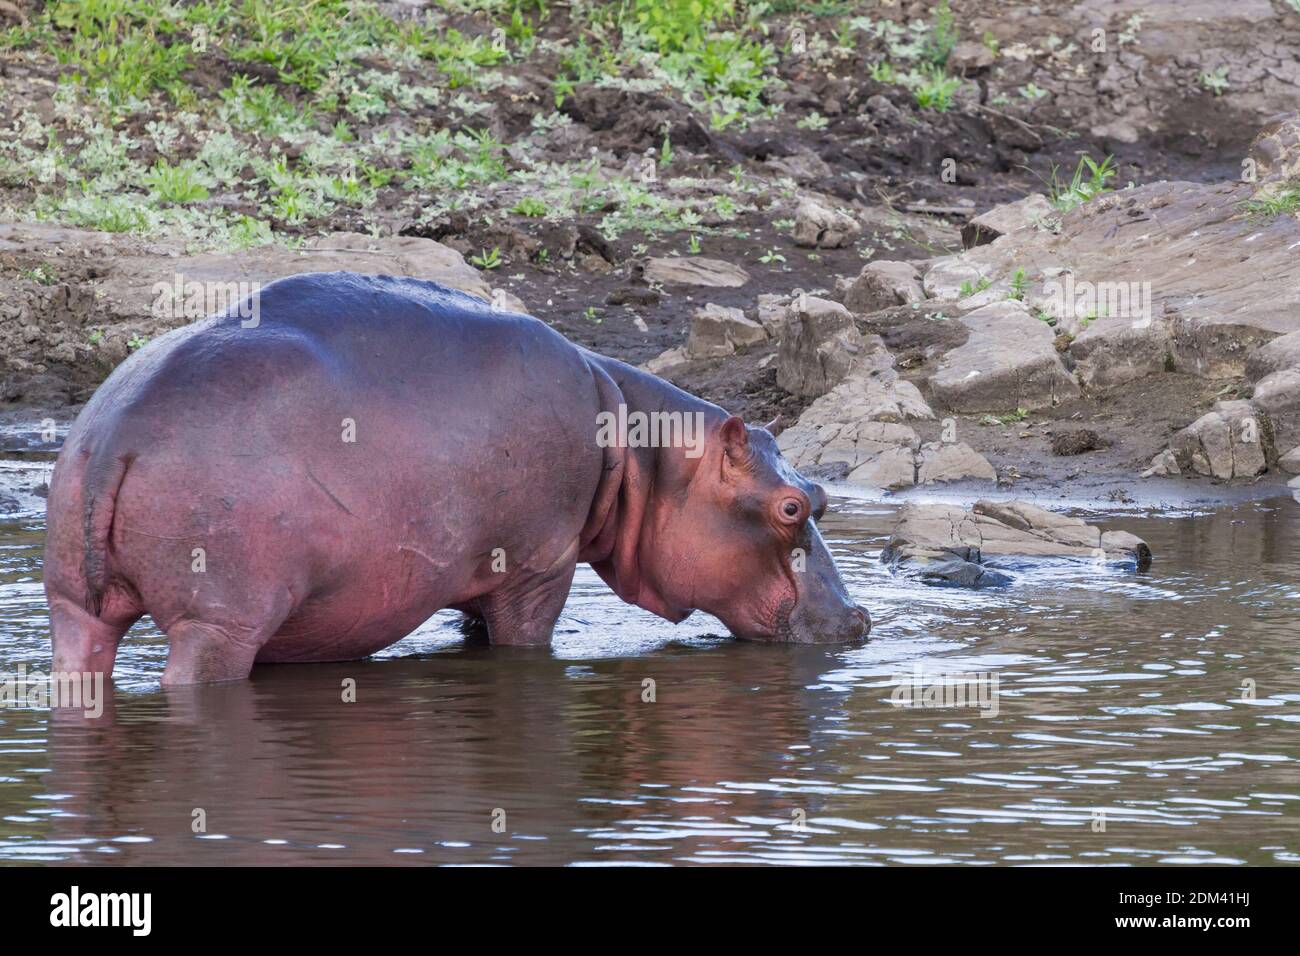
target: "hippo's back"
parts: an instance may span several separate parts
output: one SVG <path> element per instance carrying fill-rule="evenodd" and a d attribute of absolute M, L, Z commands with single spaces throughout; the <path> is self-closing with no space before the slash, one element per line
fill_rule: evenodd
<path fill-rule="evenodd" d="M 125 430 L 155 434 L 191 414 L 200 414 L 210 423 L 220 418 L 265 419 L 269 413 L 306 414 L 325 405 L 353 405 L 399 413 L 439 407 L 449 420 L 454 410 L 479 409 L 470 416 L 512 413 L 511 394 L 590 384 L 590 371 L 580 350 L 540 321 L 529 316 L 497 310 L 473 296 L 421 279 L 336 272 L 295 275 L 269 283 L 257 294 L 251 310 L 244 306 L 167 333 L 130 357 L 101 386 L 75 425 L 67 443 L 88 450 Z M 487 407 L 505 398 L 505 408 Z"/>

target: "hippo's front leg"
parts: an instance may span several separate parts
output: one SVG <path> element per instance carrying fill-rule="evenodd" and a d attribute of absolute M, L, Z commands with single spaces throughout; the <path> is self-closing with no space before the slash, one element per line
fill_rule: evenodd
<path fill-rule="evenodd" d="M 488 629 L 489 641 L 495 645 L 546 645 L 550 643 L 554 627 L 566 603 L 576 568 L 576 546 L 545 571 L 527 573 L 517 576 L 477 602 Z"/>

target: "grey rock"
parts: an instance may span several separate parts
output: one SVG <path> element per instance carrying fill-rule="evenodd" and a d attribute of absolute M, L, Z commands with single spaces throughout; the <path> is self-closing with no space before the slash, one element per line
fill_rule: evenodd
<path fill-rule="evenodd" d="M 996 481 L 996 472 L 986 458 L 965 443 L 936 443 L 926 443 L 921 447 L 918 461 L 917 482 L 923 484 L 969 481 Z"/>
<path fill-rule="evenodd" d="M 963 41 L 956 44 L 949 53 L 947 64 L 949 71 L 956 75 L 969 76 L 982 72 L 992 67 L 996 59 L 994 52 L 984 43 L 973 41 Z"/>
<path fill-rule="evenodd" d="M 1300 443 L 1300 367 L 1293 367 L 1271 373 L 1254 385 L 1251 402 L 1255 409 L 1268 420 L 1274 443 L 1279 448 L 1291 448 Z"/>
<path fill-rule="evenodd" d="M 837 248 L 847 245 L 861 233 L 861 227 L 855 218 L 841 211 L 826 201 L 811 197 L 804 197 L 796 209 L 795 220 L 792 236 L 796 245 L 811 248 Z"/>
<path fill-rule="evenodd" d="M 680 346 L 666 350 L 641 365 L 643 369 L 655 375 L 663 375 L 675 368 L 684 364 L 690 360 L 685 348 Z"/>
<path fill-rule="evenodd" d="M 1179 468 L 1223 480 L 1238 478 L 1251 478 L 1265 471 L 1267 466 L 1264 448 L 1264 433 L 1251 402 L 1237 400 L 1216 403 L 1214 409 L 1175 435 L 1169 449 L 1177 459 Z"/>
<path fill-rule="evenodd" d="M 777 380 L 780 387 L 796 395 L 811 397 L 823 395 L 840 382 L 866 349 L 865 341 L 848 310 L 839 303 L 813 296 L 798 296 L 790 308 L 782 331 L 778 352 Z"/>
<path fill-rule="evenodd" d="M 761 324 L 746 317 L 741 309 L 720 306 L 710 303 L 696 310 L 693 316 L 686 347 L 687 355 L 691 358 L 707 358 L 725 356 L 763 342 L 767 340 L 767 333 Z"/>
<path fill-rule="evenodd" d="M 1059 328 L 1074 335 L 1069 351 L 1079 383 L 1104 387 L 1122 385 L 1165 370 L 1170 364 L 1179 371 L 1210 378 L 1241 376 L 1248 356 L 1267 341 L 1300 329 L 1300 260 L 1295 253 L 1300 237 L 1300 218 L 1280 216 L 1264 224 L 1242 215 L 1242 203 L 1252 197 L 1256 187 L 1248 183 L 1158 182 L 1105 194 L 1060 216 L 1060 229 L 1016 228 L 992 242 L 931 263 L 922 282 L 930 298 L 959 299 L 961 282 L 991 281 L 989 296 L 1004 295 L 1015 272 L 1023 268 L 1030 280 L 1025 299 L 1037 309 L 1049 298 L 1059 299 L 1067 314 L 1057 315 Z M 1088 318 L 1087 299 L 1100 304 Z M 1075 296 L 1065 295 L 1068 277 Z"/>
<path fill-rule="evenodd" d="M 929 420 L 935 416 L 915 386 L 897 376 L 893 358 L 878 336 L 866 336 L 859 362 L 834 389 L 814 401 L 794 425 L 782 432 L 777 443 L 788 460 L 806 473 L 837 463 L 845 465 L 843 476 L 857 484 L 888 489 L 907 487 L 916 481 L 916 455 L 921 443 L 907 420 Z"/>
<path fill-rule="evenodd" d="M 750 282 L 750 275 L 740 267 L 724 261 L 705 257 L 651 257 L 644 261 L 644 277 L 647 281 L 669 285 L 687 285 L 726 288 L 738 288 Z"/>
<path fill-rule="evenodd" d="M 1179 476 L 1182 472 L 1176 455 L 1173 451 L 1166 449 L 1155 456 L 1152 461 L 1151 466 L 1140 474 L 1140 478 L 1174 476 Z"/>
<path fill-rule="evenodd" d="M 1300 366 L 1300 330 L 1276 337 L 1250 352 L 1245 361 L 1245 376 L 1252 381 L 1257 381 L 1284 369 Z"/>
<path fill-rule="evenodd" d="M 1293 448 L 1288 452 L 1280 456 L 1278 460 L 1278 465 L 1280 469 L 1289 474 L 1296 475 L 1300 475 L 1300 445 Z"/>
<path fill-rule="evenodd" d="M 1060 214 L 1043 193 L 1034 193 L 1018 201 L 997 206 L 967 222 L 962 229 L 963 246 L 967 249 L 994 241 L 1007 233 L 1038 228 L 1054 220 L 1060 221 Z"/>
<path fill-rule="evenodd" d="M 964 344 L 944 355 L 930 383 L 933 396 L 952 410 L 960 412 L 1008 411 L 1023 407 L 1030 410 L 1049 406 L 1079 394 L 1078 384 L 1065 368 L 1055 347 L 1053 331 L 1047 324 L 1031 316 L 1023 304 L 1013 300 L 1005 300 L 977 309 L 959 320 L 970 329 L 970 336 Z"/>
<path fill-rule="evenodd" d="M 890 307 L 924 301 L 925 295 L 920 274 L 912 264 L 899 261 L 876 261 L 866 265 L 855 279 L 845 285 L 844 292 L 844 304 L 852 313 L 869 314 Z"/>

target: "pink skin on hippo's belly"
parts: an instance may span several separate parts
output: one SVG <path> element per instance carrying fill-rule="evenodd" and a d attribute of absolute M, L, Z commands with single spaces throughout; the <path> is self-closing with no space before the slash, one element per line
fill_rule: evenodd
<path fill-rule="evenodd" d="M 440 608 L 455 607 L 484 618 L 493 644 L 547 643 L 579 561 L 588 561 L 623 598 L 676 621 L 697 608 L 716 614 L 739 636 L 775 640 L 853 640 L 865 635 L 868 618 L 849 601 L 813 523 L 826 503 L 823 492 L 784 465 L 769 435 L 641 371 L 579 349 L 533 318 L 490 310 L 475 300 L 418 280 L 334 274 L 292 276 L 261 291 L 259 326 L 244 329 L 237 318 L 213 318 L 162 337 L 125 362 L 98 391 L 69 433 L 51 484 L 45 577 L 57 670 L 111 672 L 118 640 L 146 612 L 170 638 L 166 684 L 244 678 L 256 661 L 323 661 L 361 658 L 404 637 Z M 698 415 L 707 439 L 698 458 L 681 448 L 601 447 L 596 416 L 621 406 Z"/>

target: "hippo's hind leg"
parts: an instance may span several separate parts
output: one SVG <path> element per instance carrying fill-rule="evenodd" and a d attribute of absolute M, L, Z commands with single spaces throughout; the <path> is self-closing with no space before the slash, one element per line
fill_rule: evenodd
<path fill-rule="evenodd" d="M 166 631 L 169 642 L 169 654 L 162 681 L 164 685 L 196 684 L 247 679 L 250 674 L 257 654 L 284 621 L 282 616 L 251 626 L 224 622 L 215 622 L 187 619 L 172 624 Z"/>
<path fill-rule="evenodd" d="M 490 643 L 494 645 L 547 645 L 551 640 L 553 629 L 566 603 L 576 568 L 576 545 L 544 572 L 529 573 L 513 580 L 487 595 L 478 602 L 487 626 Z"/>
<path fill-rule="evenodd" d="M 249 675 L 258 652 L 276 633 L 291 613 L 293 600 L 286 594 L 280 601 L 249 601 L 247 606 L 262 607 L 251 620 L 232 620 L 225 614 L 215 614 L 210 606 L 206 618 L 190 613 L 166 627 L 166 636 L 170 645 L 166 659 L 166 670 L 162 671 L 162 685 L 215 683 L 221 680 L 244 680 Z"/>
<path fill-rule="evenodd" d="M 53 673 L 99 673 L 109 677 L 112 673 L 120 640 L 142 613 L 138 608 L 116 608 L 100 617 L 94 616 L 79 604 L 64 597 L 50 597 L 50 610 L 53 650 Z"/>

